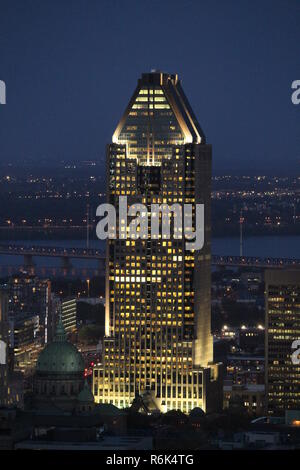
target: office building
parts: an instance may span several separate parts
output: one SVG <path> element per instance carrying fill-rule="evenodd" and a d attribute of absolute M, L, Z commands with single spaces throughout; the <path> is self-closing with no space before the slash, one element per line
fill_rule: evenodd
<path fill-rule="evenodd" d="M 9 345 L 13 354 L 13 367 L 15 371 L 20 371 L 26 373 L 31 373 L 35 366 L 37 356 L 43 345 L 40 340 L 38 335 L 39 331 L 39 316 L 26 313 L 19 313 L 18 315 L 9 318 Z"/>
<path fill-rule="evenodd" d="M 51 315 L 49 315 L 50 308 L 51 288 L 51 284 L 49 280 L 42 280 L 35 276 L 29 275 L 25 273 L 21 273 L 10 278 L 5 286 L 5 288 L 9 298 L 9 302 L 8 306 L 9 310 L 8 314 L 10 319 L 17 319 L 18 316 L 32 316 L 39 315 L 39 330 L 37 333 L 37 339 L 39 339 L 42 344 L 46 344 L 51 338 L 52 325 L 51 322 Z"/>
<path fill-rule="evenodd" d="M 93 390 L 96 402 L 111 403 L 119 407 L 129 407 L 136 396 L 147 396 L 153 407 L 162 411 L 177 409 L 188 412 L 195 407 L 201 407 L 205 412 L 222 406 L 221 367 L 213 362 L 213 344 L 211 332 L 210 293 L 211 245 L 210 238 L 211 150 L 186 98 L 177 75 L 158 72 L 143 73 L 126 110 L 113 135 L 113 142 L 107 148 L 107 159 L 108 202 L 117 208 L 116 227 L 121 236 L 107 241 L 106 296 L 106 317 L 103 362 L 93 370 Z M 188 250 L 184 236 L 180 239 L 174 228 L 169 237 L 157 236 L 126 238 L 128 230 L 118 212 L 119 196 L 126 196 L 128 206 L 141 202 L 148 210 L 148 220 L 161 216 L 153 209 L 152 204 L 181 205 L 190 203 L 193 207 L 193 222 L 195 222 L 195 204 L 204 204 L 204 247 L 200 250 Z"/>
<path fill-rule="evenodd" d="M 283 415 L 288 410 L 300 410 L 300 355 L 296 352 L 300 347 L 292 349 L 293 342 L 300 339 L 300 270 L 291 270 L 275 269 L 266 271 L 265 276 L 266 330 L 265 348 L 266 358 L 266 389 L 267 409 L 270 414 Z"/>
<path fill-rule="evenodd" d="M 62 301 L 61 306 L 61 314 L 62 322 L 64 326 L 66 332 L 69 333 L 75 332 L 77 327 L 77 299 L 75 298 L 72 298 Z"/>

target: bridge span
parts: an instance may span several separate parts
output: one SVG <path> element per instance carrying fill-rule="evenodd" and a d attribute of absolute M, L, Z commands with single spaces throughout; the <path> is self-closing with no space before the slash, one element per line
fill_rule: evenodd
<path fill-rule="evenodd" d="M 84 248 L 70 248 L 47 246 L 43 246 L 37 245 L 35 246 L 12 244 L 3 245 L 3 243 L 0 247 L 0 255 L 30 256 L 57 257 L 64 257 L 86 259 L 105 259 L 105 251 L 96 249 Z"/>
<path fill-rule="evenodd" d="M 279 258 L 267 257 L 230 256 L 212 255 L 212 265 L 223 266 L 241 267 L 245 267 L 270 268 L 300 268 L 300 259 Z"/>
<path fill-rule="evenodd" d="M 66 269 L 71 268 L 71 259 L 75 259 L 98 260 L 100 272 L 104 270 L 105 260 L 105 251 L 100 249 L 90 248 L 69 247 L 69 248 L 36 245 L 0 244 L 0 255 L 6 255 L 23 256 L 24 260 L 25 266 L 34 266 L 33 258 L 38 257 L 47 257 L 60 258 L 62 261 L 62 267 Z M 277 258 L 267 257 L 232 256 L 212 255 L 212 265 L 219 266 L 244 267 L 271 268 L 289 268 L 300 267 L 300 259 Z"/>
<path fill-rule="evenodd" d="M 60 258 L 61 262 L 61 268 L 66 271 L 70 270 L 72 267 L 71 259 L 75 259 L 98 260 L 98 268 L 99 272 L 104 274 L 105 270 L 105 252 L 101 250 L 85 248 L 69 248 L 37 245 L 33 246 L 13 244 L 8 244 L 6 245 L 0 244 L 0 255 L 6 255 L 23 256 L 24 260 L 24 268 L 30 268 L 35 267 L 34 258 L 43 257 Z"/>

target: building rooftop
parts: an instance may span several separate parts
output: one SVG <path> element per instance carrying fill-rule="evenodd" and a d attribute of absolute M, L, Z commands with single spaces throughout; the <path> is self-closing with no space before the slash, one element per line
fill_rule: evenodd
<path fill-rule="evenodd" d="M 48 344 L 39 355 L 36 368 L 37 373 L 51 374 L 56 373 L 62 374 L 69 373 L 84 373 L 84 361 L 82 356 L 74 345 L 67 341 L 65 330 L 60 316 L 54 341 Z"/>

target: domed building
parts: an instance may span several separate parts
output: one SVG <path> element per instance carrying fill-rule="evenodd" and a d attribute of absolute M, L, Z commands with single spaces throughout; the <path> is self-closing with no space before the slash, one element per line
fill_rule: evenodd
<path fill-rule="evenodd" d="M 75 346 L 67 340 L 65 330 L 61 318 L 59 318 L 53 343 L 48 343 L 38 357 L 33 383 L 32 395 L 28 396 L 27 406 L 25 410 L 28 415 L 28 419 L 33 425 L 32 434 L 37 441 L 41 435 L 45 441 L 54 442 L 81 442 L 95 443 L 100 429 L 104 428 L 111 433 L 123 434 L 127 427 L 127 413 L 110 404 L 95 404 L 94 398 L 87 381 L 84 377 L 84 359 Z"/>
<path fill-rule="evenodd" d="M 45 347 L 38 357 L 34 379 L 33 396 L 34 394 L 34 407 L 40 409 L 51 409 L 55 408 L 64 411 L 72 411 L 76 409 L 80 393 L 84 388 L 84 361 L 82 356 L 74 345 L 67 340 L 65 330 L 61 318 L 59 319 L 54 340 Z"/>

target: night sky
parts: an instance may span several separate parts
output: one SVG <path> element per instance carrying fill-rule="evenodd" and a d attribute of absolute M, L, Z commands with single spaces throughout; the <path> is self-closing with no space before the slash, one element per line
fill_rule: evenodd
<path fill-rule="evenodd" d="M 126 106 L 141 73 L 156 69 L 179 74 L 185 91 L 209 142 L 213 144 L 213 159 L 215 172 L 229 171 L 254 172 L 298 172 L 300 159 L 300 105 L 296 106 L 291 103 L 291 82 L 300 78 L 300 0 L 257 1 L 193 0 L 138 1 L 122 0 L 42 0 L 0 0 L 0 79 L 7 83 L 7 104 L 0 107 L 0 160 L 15 162 L 30 159 L 36 161 L 69 161 L 92 160 L 104 161 L 105 144 L 110 142 L 113 131 Z"/>

